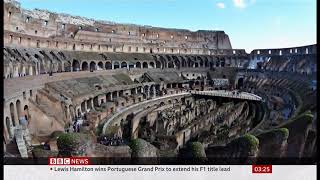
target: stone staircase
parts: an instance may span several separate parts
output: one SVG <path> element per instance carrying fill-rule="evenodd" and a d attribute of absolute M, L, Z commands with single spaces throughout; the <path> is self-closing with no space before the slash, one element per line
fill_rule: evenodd
<path fill-rule="evenodd" d="M 31 138 L 28 128 L 26 128 L 23 132 L 23 136 L 25 141 L 28 146 L 31 146 Z"/>
<path fill-rule="evenodd" d="M 26 158 L 30 155 L 27 155 L 30 153 L 28 149 L 31 145 L 31 137 L 28 129 L 27 128 L 20 125 L 18 125 L 14 130 L 14 137 L 9 143 L 5 145 L 5 153 L 10 157 L 21 157 Z"/>
<path fill-rule="evenodd" d="M 15 129 L 15 138 L 17 147 L 19 151 L 21 157 L 23 158 L 27 158 L 28 156 L 28 151 L 27 146 L 28 142 L 26 142 L 26 139 L 28 139 L 29 143 L 31 142 L 30 139 L 29 135 L 23 127 L 19 126 Z M 25 138 L 26 137 L 28 138 Z"/>

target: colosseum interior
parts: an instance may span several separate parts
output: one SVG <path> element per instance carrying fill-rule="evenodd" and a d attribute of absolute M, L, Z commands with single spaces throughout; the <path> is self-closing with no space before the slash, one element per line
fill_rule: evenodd
<path fill-rule="evenodd" d="M 5 157 L 33 158 L 63 156 L 118 157 L 132 159 L 153 157 L 158 162 L 165 158 L 195 158 L 207 161 L 225 157 L 240 158 L 246 160 L 264 158 L 311 158 L 316 156 L 316 121 L 317 117 L 316 108 L 316 44 L 306 46 L 277 49 L 255 49 L 249 54 L 243 49 L 233 49 L 228 35 L 223 31 L 195 31 L 113 23 L 55 13 L 40 9 L 26 10 L 13 0 L 4 0 L 4 25 L 3 72 L 4 90 L 3 131 Z"/>

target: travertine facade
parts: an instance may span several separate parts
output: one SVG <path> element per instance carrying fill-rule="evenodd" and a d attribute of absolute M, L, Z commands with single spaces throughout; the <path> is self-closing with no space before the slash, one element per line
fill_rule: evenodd
<path fill-rule="evenodd" d="M 69 15 L 59 14 L 37 9 L 33 10 L 26 10 L 20 7 L 18 2 L 10 1 L 6 0 L 4 10 L 4 25 L 5 35 L 4 33 L 5 42 L 15 45 L 19 44 L 31 47 L 36 47 L 66 50 L 75 50 L 105 52 L 126 52 L 149 53 L 189 54 L 225 54 L 225 50 L 229 50 L 229 53 L 245 53 L 244 50 L 237 50 L 233 51 L 228 35 L 221 31 L 205 31 L 201 30 L 194 32 L 182 29 L 169 29 L 154 27 L 124 24 L 120 24 L 102 21 L 98 21 L 81 17 L 76 17 Z"/>

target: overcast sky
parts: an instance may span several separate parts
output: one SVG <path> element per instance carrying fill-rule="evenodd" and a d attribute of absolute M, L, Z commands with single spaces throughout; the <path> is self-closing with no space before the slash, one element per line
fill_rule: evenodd
<path fill-rule="evenodd" d="M 18 0 L 24 8 L 30 9 L 39 8 L 61 13 L 67 13 L 73 15 L 77 15 L 100 20 L 105 20 L 123 23 L 131 23 L 143 25 L 148 25 L 160 27 L 177 28 L 187 29 L 195 31 L 200 29 L 207 30 L 223 30 L 229 35 L 233 49 L 245 49 L 249 53 L 252 49 L 269 48 L 276 48 L 309 45 L 316 43 L 316 0 Z"/>

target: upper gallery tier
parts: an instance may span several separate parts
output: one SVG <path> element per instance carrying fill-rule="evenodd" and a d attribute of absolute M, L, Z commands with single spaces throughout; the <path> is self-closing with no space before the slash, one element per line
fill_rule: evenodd
<path fill-rule="evenodd" d="M 232 49 L 228 35 L 223 31 L 217 31 L 199 30 L 194 32 L 186 29 L 174 29 L 128 24 L 121 24 L 112 22 L 95 20 L 82 17 L 56 13 L 38 9 L 30 10 L 23 9 L 18 1 L 10 0 L 4 0 L 4 34 L 5 44 L 9 45 L 31 47 L 35 47 L 70 50 L 97 51 L 155 53 L 214 54 L 214 50 Z M 245 53 L 245 50 L 237 50 L 241 53 Z"/>

